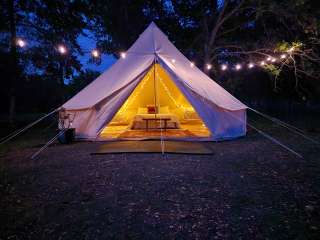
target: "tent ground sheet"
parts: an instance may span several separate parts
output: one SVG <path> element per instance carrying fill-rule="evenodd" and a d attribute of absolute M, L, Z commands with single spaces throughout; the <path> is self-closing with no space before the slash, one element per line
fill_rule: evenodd
<path fill-rule="evenodd" d="M 96 152 L 91 154 L 100 154 L 123 153 L 162 153 L 162 147 L 160 141 L 116 141 L 114 142 L 107 142 L 99 146 Z M 204 143 L 196 142 L 172 141 L 164 141 L 164 153 L 189 154 L 205 154 L 210 155 L 214 153 L 211 148 L 206 147 Z"/>

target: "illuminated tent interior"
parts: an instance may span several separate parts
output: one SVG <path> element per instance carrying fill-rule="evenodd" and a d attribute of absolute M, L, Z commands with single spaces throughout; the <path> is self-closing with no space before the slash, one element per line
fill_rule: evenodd
<path fill-rule="evenodd" d="M 210 132 L 195 110 L 183 94 L 174 83 L 164 69 L 158 64 L 151 66 L 147 73 L 112 119 L 102 130 L 100 134 L 100 139 L 134 139 L 153 138 L 157 139 L 162 137 L 166 139 L 175 138 L 205 138 L 210 137 Z"/>

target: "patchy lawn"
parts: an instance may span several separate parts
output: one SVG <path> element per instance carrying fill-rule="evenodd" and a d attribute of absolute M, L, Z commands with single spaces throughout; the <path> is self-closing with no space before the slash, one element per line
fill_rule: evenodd
<path fill-rule="evenodd" d="M 315 146 L 284 130 L 270 125 L 267 130 L 303 155 L 305 159 L 300 159 L 256 133 L 249 130 L 248 136 L 237 140 L 215 143 L 203 143 L 214 150 L 213 156 L 189 155 L 133 154 L 97 155 L 89 155 L 103 143 L 82 142 L 69 145 L 55 144 L 43 152 L 34 160 L 27 158 L 37 151 L 36 147 L 11 148 L 2 152 L 0 174 L 0 239 L 319 239 L 320 233 L 320 198 L 320 146 Z M 312 133 L 314 137 L 319 139 L 319 133 Z"/>

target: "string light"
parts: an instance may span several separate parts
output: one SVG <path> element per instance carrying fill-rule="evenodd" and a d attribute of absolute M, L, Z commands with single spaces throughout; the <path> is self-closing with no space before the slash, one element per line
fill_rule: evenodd
<path fill-rule="evenodd" d="M 286 54 L 282 54 L 280 57 L 281 59 L 285 59 L 287 57 Z"/>
<path fill-rule="evenodd" d="M 125 59 L 126 57 L 126 53 L 125 52 L 121 52 L 120 54 L 121 58 Z"/>
<path fill-rule="evenodd" d="M 147 74 L 146 79 L 143 80 L 141 84 L 141 87 L 138 92 L 137 92 L 133 95 L 131 100 L 129 102 L 128 100 L 130 99 L 127 99 L 127 100 L 121 108 L 119 112 L 120 113 L 126 112 L 129 107 L 135 102 L 135 100 L 140 94 L 144 88 L 146 84 L 149 80 L 151 75 L 151 71 Z"/>
<path fill-rule="evenodd" d="M 293 46 L 286 51 L 288 54 L 283 53 L 279 57 L 278 55 L 278 59 L 272 56 L 267 56 L 267 58 L 263 61 L 257 62 L 256 64 L 261 66 L 265 66 L 267 63 L 265 62 L 270 62 L 274 63 L 281 59 L 283 60 L 287 58 L 289 53 L 290 54 L 295 50 L 295 46 Z M 56 49 L 59 53 L 63 55 L 68 53 L 68 49 L 63 44 L 59 44 Z M 26 47 L 27 43 L 24 39 L 20 38 L 16 38 L 15 42 L 17 46 L 21 48 Z M 91 51 L 91 55 L 95 58 L 99 58 L 101 54 L 96 48 Z M 227 64 L 222 64 L 220 68 L 221 68 L 222 71 L 226 71 L 229 68 Z M 204 66 L 207 70 L 211 70 L 213 66 L 213 65 L 208 63 Z M 240 64 L 236 64 L 234 68 L 237 71 L 242 69 L 242 65 Z M 246 66 L 250 69 L 254 68 L 255 64 L 251 62 Z M 124 59 L 126 58 L 126 52 L 120 52 L 120 57 Z M 194 62 L 190 62 L 190 67 L 193 68 L 196 66 Z M 171 59 L 171 63 L 176 63 L 176 59 Z"/>
<path fill-rule="evenodd" d="M 16 41 L 16 45 L 20 47 L 21 48 L 25 47 L 26 46 L 26 42 L 22 39 L 21 38 L 17 38 Z"/>
<path fill-rule="evenodd" d="M 295 48 L 293 47 L 291 47 L 288 51 L 288 53 L 292 53 L 293 52 Z"/>
<path fill-rule="evenodd" d="M 249 63 L 248 66 L 249 70 L 250 69 L 254 67 L 254 64 L 253 63 Z"/>
<path fill-rule="evenodd" d="M 223 71 L 227 70 L 228 66 L 226 64 L 222 64 L 224 65 L 221 65 L 221 70 Z"/>
<path fill-rule="evenodd" d="M 59 53 L 63 55 L 67 53 L 67 50 L 65 46 L 63 45 L 59 45 L 58 48 Z"/>
<path fill-rule="evenodd" d="M 99 51 L 96 49 L 95 49 L 91 51 L 91 53 L 94 58 L 98 58 L 100 55 Z"/>
<path fill-rule="evenodd" d="M 177 108 L 181 108 L 185 109 L 185 107 L 178 103 L 175 98 L 171 93 L 169 89 L 164 82 L 162 78 L 158 73 L 158 71 L 156 71 L 156 75 L 158 79 L 159 79 L 161 84 L 165 90 L 165 91 L 174 104 Z"/>

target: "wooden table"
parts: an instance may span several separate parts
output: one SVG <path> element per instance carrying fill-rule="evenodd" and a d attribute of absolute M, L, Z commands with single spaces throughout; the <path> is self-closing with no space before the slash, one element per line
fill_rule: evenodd
<path fill-rule="evenodd" d="M 149 121 L 153 121 L 158 122 L 164 121 L 164 130 L 168 129 L 167 128 L 167 122 L 171 120 L 171 118 L 143 118 L 142 120 L 146 122 L 146 131 L 150 130 L 149 129 Z M 160 127 L 161 129 L 161 124 Z M 155 129 L 157 129 L 156 127 Z"/>

